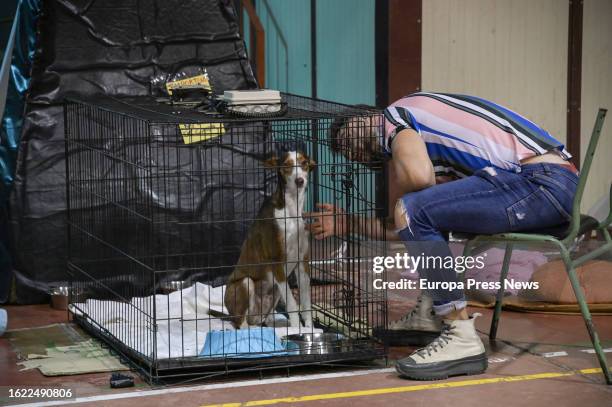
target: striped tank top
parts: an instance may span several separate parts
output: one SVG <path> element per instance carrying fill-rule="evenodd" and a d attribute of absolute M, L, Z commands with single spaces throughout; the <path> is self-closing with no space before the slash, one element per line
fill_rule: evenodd
<path fill-rule="evenodd" d="M 385 128 L 381 142 L 386 153 L 391 155 L 391 143 L 398 132 L 407 128 L 415 130 L 423 139 L 437 175 L 454 175 L 465 177 L 484 167 L 490 167 L 517 172 L 521 170 L 520 160 L 555 151 L 567 161 L 571 156 L 562 143 L 551 136 L 548 132 L 527 119 L 508 109 L 489 101 L 473 96 L 423 92 L 409 95 L 400 99 L 384 110 Z"/>

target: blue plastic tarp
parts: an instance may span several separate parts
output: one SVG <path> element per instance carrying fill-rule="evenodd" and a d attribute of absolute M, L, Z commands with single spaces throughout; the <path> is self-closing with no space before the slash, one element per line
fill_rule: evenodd
<path fill-rule="evenodd" d="M 29 83 L 31 66 L 36 44 L 36 22 L 39 11 L 39 0 L 19 0 L 8 41 L 6 46 L 0 71 L 1 84 L 0 89 L 0 111 L 2 115 L 2 120 L 0 128 L 0 302 L 5 302 L 8 296 L 11 273 L 11 261 L 9 255 L 8 211 L 7 206 L 10 190 L 13 184 L 16 159 L 21 132 L 26 95 Z"/>

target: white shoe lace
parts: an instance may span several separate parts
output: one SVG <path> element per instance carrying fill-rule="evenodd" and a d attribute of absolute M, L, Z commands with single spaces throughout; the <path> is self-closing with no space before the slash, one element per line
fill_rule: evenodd
<path fill-rule="evenodd" d="M 444 325 L 443 329 L 439 337 L 425 347 L 415 351 L 415 354 L 420 356 L 424 359 L 434 353 L 444 348 L 452 339 L 452 327 L 448 325 Z"/>
<path fill-rule="evenodd" d="M 403 316 L 398 320 L 395 322 L 405 322 L 409 321 L 412 317 L 412 316 L 416 314 L 420 307 L 422 301 L 421 297 L 418 297 L 417 302 L 417 303 L 413 309 L 407 314 Z"/>

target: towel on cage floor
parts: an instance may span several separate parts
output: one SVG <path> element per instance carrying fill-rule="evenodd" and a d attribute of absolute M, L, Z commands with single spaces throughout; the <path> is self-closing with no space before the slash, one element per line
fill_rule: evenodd
<path fill-rule="evenodd" d="M 196 283 L 190 287 L 167 294 L 144 297 L 135 297 L 129 302 L 88 300 L 84 303 L 71 304 L 70 309 L 78 316 L 85 316 L 89 322 L 98 327 L 106 334 L 110 334 L 125 345 L 146 357 L 154 356 L 158 359 L 198 356 L 203 348 L 208 332 L 232 330 L 233 328 L 230 322 L 218 317 L 219 314 L 229 314 L 222 303 L 225 286 L 214 287 L 200 283 Z M 279 337 L 304 332 L 322 332 L 322 330 L 309 327 L 276 327 L 276 332 Z M 276 315 L 276 319 L 282 318 Z"/>

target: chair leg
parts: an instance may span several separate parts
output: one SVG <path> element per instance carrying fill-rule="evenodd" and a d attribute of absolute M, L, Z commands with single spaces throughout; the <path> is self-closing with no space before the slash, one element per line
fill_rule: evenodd
<path fill-rule="evenodd" d="M 462 255 L 464 259 L 465 258 L 468 256 L 470 256 L 472 248 L 472 243 L 470 240 L 466 240 Z M 463 272 L 461 277 L 461 281 L 465 283 L 466 281 L 466 272 Z"/>
<path fill-rule="evenodd" d="M 572 287 L 580 308 L 584 321 L 603 373 L 605 380 L 608 385 L 612 385 L 612 377 L 607 365 L 606 357 L 601 346 L 600 340 L 597 333 L 591 317 L 590 311 L 585 300 L 582 288 L 580 285 L 575 272 L 574 265 L 567 250 L 562 249 L 561 252 Z"/>
<path fill-rule="evenodd" d="M 504 293 L 504 282 L 508 274 L 511 257 L 512 255 L 513 243 L 508 242 L 506 246 L 500 277 L 500 282 L 501 286 L 497 293 L 495 307 L 490 329 L 490 335 L 489 333 L 490 340 L 495 340 L 497 334 L 498 324 L 501 313 L 503 301 Z"/>

